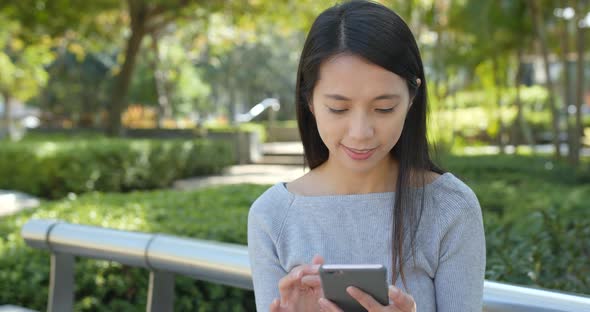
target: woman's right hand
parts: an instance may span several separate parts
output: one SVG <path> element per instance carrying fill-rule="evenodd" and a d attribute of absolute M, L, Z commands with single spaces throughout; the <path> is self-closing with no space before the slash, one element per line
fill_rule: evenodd
<path fill-rule="evenodd" d="M 300 265 L 294 268 L 285 276 L 279 282 L 279 288 L 280 298 L 276 298 L 270 305 L 270 312 L 280 312 L 319 311 L 320 307 L 318 303 L 319 298 L 323 297 L 323 293 L 319 276 L 319 266 L 325 262 L 321 256 L 317 255 L 313 257 L 312 264 Z"/>

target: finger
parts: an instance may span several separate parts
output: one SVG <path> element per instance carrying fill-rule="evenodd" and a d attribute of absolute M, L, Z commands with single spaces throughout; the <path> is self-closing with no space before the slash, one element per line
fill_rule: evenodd
<path fill-rule="evenodd" d="M 319 274 L 319 264 L 316 265 L 300 265 L 292 269 L 290 273 L 283 277 L 279 282 L 279 292 L 281 296 L 280 301 L 280 306 L 286 306 L 288 303 L 286 298 L 288 297 L 289 293 L 294 287 L 301 287 L 301 278 L 305 275 L 315 275 Z"/>
<path fill-rule="evenodd" d="M 345 290 L 355 299 L 366 309 L 370 311 L 371 310 L 376 309 L 379 307 L 383 307 L 380 303 L 375 300 L 372 296 L 355 287 L 351 286 L 350 286 Z"/>
<path fill-rule="evenodd" d="M 288 305 L 287 298 L 289 295 L 290 290 L 299 283 L 300 277 L 301 279 L 302 273 L 301 267 L 297 266 L 288 274 L 279 280 L 279 284 L 280 302 L 280 306 L 284 306 Z"/>
<path fill-rule="evenodd" d="M 314 288 L 321 287 L 321 282 L 319 276 L 315 275 L 307 275 L 302 277 L 301 282 L 305 286 Z"/>
<path fill-rule="evenodd" d="M 308 265 L 303 265 L 299 266 L 299 268 L 302 272 L 302 276 L 311 275 L 319 275 L 319 268 L 321 264 L 312 264 Z"/>
<path fill-rule="evenodd" d="M 322 256 L 316 254 L 313 258 L 312 263 L 313 264 L 317 264 L 315 265 L 320 264 L 318 265 L 324 264 L 324 260 Z"/>
<path fill-rule="evenodd" d="M 339 307 L 332 302 L 324 298 L 320 298 L 318 302 L 320 306 L 321 311 L 332 312 L 343 312 Z"/>
<path fill-rule="evenodd" d="M 279 312 L 280 310 L 279 306 L 280 300 L 278 298 L 273 300 L 270 306 L 270 312 Z"/>
<path fill-rule="evenodd" d="M 416 304 L 412 296 L 402 291 L 398 288 L 392 285 L 391 285 L 388 292 L 389 296 L 392 300 L 396 307 L 403 311 L 416 311 Z"/>

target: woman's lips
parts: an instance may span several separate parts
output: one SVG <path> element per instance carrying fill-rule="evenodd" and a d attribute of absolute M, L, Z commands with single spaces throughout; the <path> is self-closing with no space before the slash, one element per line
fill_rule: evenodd
<path fill-rule="evenodd" d="M 377 148 L 367 149 L 356 149 L 348 147 L 344 145 L 341 145 L 345 148 L 344 149 L 348 156 L 355 160 L 365 160 L 372 156 L 372 155 L 376 149 Z"/>

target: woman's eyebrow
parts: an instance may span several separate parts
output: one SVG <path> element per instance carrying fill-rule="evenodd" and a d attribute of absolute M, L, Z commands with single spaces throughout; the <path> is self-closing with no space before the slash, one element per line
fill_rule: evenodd
<path fill-rule="evenodd" d="M 392 99 L 400 98 L 402 97 L 398 94 L 383 94 L 374 98 L 373 101 L 377 100 Z M 324 94 L 325 97 L 336 100 L 346 101 L 350 101 L 352 100 L 342 95 L 336 94 Z"/>

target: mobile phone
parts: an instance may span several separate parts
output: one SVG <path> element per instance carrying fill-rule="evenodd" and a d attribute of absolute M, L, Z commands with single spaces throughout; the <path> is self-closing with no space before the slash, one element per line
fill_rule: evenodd
<path fill-rule="evenodd" d="M 324 264 L 319 267 L 320 278 L 325 298 L 333 302 L 344 311 L 348 312 L 367 311 L 360 303 L 346 292 L 346 287 L 353 286 L 372 296 L 376 300 L 384 305 L 388 305 L 389 301 L 387 289 L 386 269 L 383 265 L 377 264 L 364 264 L 346 265 Z"/>

